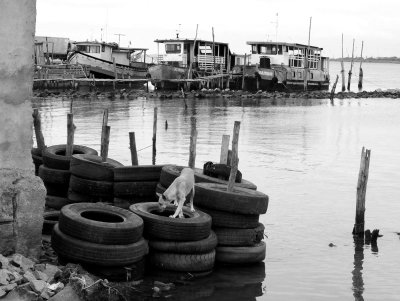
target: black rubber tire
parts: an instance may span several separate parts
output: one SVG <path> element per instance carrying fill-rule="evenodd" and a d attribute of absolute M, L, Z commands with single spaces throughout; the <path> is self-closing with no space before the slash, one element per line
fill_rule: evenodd
<path fill-rule="evenodd" d="M 68 190 L 68 194 L 67 195 L 69 202 L 70 203 L 94 203 L 98 202 L 109 203 L 113 203 L 113 196 L 110 195 L 106 196 L 91 196 L 83 194 L 70 190 Z"/>
<path fill-rule="evenodd" d="M 39 176 L 43 181 L 44 182 L 49 184 L 64 185 L 67 187 L 69 186 L 70 175 L 71 175 L 69 171 L 67 170 L 62 170 L 49 168 L 43 165 L 42 164 L 39 168 Z"/>
<path fill-rule="evenodd" d="M 197 183 L 195 186 L 195 192 L 194 203 L 202 207 L 235 213 L 244 214 L 263 214 L 267 212 L 268 204 L 269 199 L 267 195 L 261 192 L 253 190 L 241 188 L 235 186 L 231 192 L 228 192 L 226 185 L 210 183 Z"/>
<path fill-rule="evenodd" d="M 60 213 L 60 211 L 51 211 L 43 213 L 43 217 L 44 218 L 43 223 L 42 234 L 49 235 L 51 235 L 52 231 L 54 227 L 58 222 Z"/>
<path fill-rule="evenodd" d="M 77 239 L 61 232 L 57 224 L 53 229 L 51 243 L 53 250 L 59 255 L 73 262 L 79 262 L 98 265 L 99 266 L 111 266 L 111 267 L 128 265 L 136 262 L 142 259 L 148 252 L 148 247 L 147 243 L 143 238 L 134 243 L 126 245 L 108 245 L 98 244 Z"/>
<path fill-rule="evenodd" d="M 263 241 L 258 244 L 251 246 L 234 247 L 230 246 L 217 246 L 216 251 L 216 260 L 217 262 L 233 264 L 247 264 L 260 262 L 264 260 L 266 255 L 266 245 L 264 241 Z"/>
<path fill-rule="evenodd" d="M 170 165 L 165 165 L 161 171 L 160 180 L 160 184 L 165 187 L 169 187 L 172 182 L 179 176 L 182 169 L 186 167 L 182 166 Z M 214 183 L 227 185 L 228 181 L 204 175 L 202 169 L 194 168 L 195 183 Z M 235 187 L 240 187 L 255 190 L 257 189 L 257 186 L 249 181 L 244 179 L 243 178 L 241 183 L 235 183 Z"/>
<path fill-rule="evenodd" d="M 68 186 L 66 185 L 52 184 L 44 182 L 44 185 L 47 191 L 47 195 L 50 195 L 60 197 L 67 197 L 68 191 Z"/>
<path fill-rule="evenodd" d="M 142 197 L 126 198 L 122 198 L 114 197 L 113 202 L 113 206 L 115 206 L 121 208 L 130 210 L 129 209 L 129 207 L 134 204 L 141 203 L 154 202 L 158 201 L 156 197 Z"/>
<path fill-rule="evenodd" d="M 143 258 L 137 262 L 121 267 L 101 267 L 96 265 L 92 265 L 84 264 L 83 268 L 89 272 L 102 279 L 107 279 L 108 281 L 123 282 L 132 281 L 136 281 L 144 278 L 145 270 L 145 259 Z"/>
<path fill-rule="evenodd" d="M 56 169 L 69 170 L 71 157 L 69 156 L 65 156 L 66 148 L 66 144 L 61 144 L 59 145 L 55 145 L 48 147 L 44 150 L 42 155 L 43 157 L 43 164 L 50 168 Z M 85 154 L 98 155 L 97 151 L 91 148 L 85 146 L 77 145 L 73 145 L 73 154 Z"/>
<path fill-rule="evenodd" d="M 141 216 L 144 221 L 144 233 L 150 238 L 156 238 L 177 241 L 196 241 L 204 239 L 210 235 L 211 227 L 211 217 L 203 212 L 198 210 L 192 213 L 187 207 L 183 207 L 183 211 L 186 218 L 170 218 L 169 215 L 171 215 L 175 212 L 176 207 L 172 205 L 167 206 L 162 215 L 155 214 L 152 212 L 160 212 L 159 204 L 155 202 L 150 202 L 148 203 L 141 203 L 130 206 L 129 209 L 138 215 Z"/>
<path fill-rule="evenodd" d="M 217 236 L 212 230 L 210 234 L 207 238 L 197 241 L 179 241 L 157 240 L 152 239 L 148 241 L 150 249 L 153 249 L 157 251 L 165 252 L 169 253 L 190 254 L 196 254 L 207 253 L 215 249 L 218 243 Z"/>
<path fill-rule="evenodd" d="M 197 206 L 194 207 L 208 214 L 212 217 L 212 227 L 235 228 L 244 229 L 248 229 L 257 227 L 259 220 L 259 214 L 240 214 L 232 213 L 220 210 L 211 209 L 203 207 Z"/>
<path fill-rule="evenodd" d="M 257 227 L 253 229 L 245 229 L 223 228 L 213 228 L 218 238 L 218 246 L 251 246 L 261 242 L 264 236 L 264 225 L 260 222 Z"/>
<path fill-rule="evenodd" d="M 72 156 L 70 163 L 70 173 L 78 177 L 91 180 L 102 181 L 113 181 L 114 175 L 113 169 L 124 165 L 114 160 L 107 158 L 106 162 L 102 162 L 102 158 L 98 156 L 94 155 L 82 154 L 78 154 Z"/>
<path fill-rule="evenodd" d="M 118 167 L 114 169 L 114 182 L 136 182 L 141 181 L 158 182 L 160 178 L 161 170 L 164 165 L 142 165 L 138 166 L 128 166 Z"/>
<path fill-rule="evenodd" d="M 140 217 L 128 210 L 99 203 L 77 203 L 66 205 L 61 209 L 59 221 L 59 229 L 64 233 L 73 237 L 90 242 L 101 244 L 110 245 L 114 244 L 119 245 L 130 244 L 136 242 L 142 237 L 143 231 L 143 221 Z"/>
<path fill-rule="evenodd" d="M 144 181 L 142 182 L 114 182 L 114 196 L 119 197 L 126 198 L 143 197 L 152 196 L 156 195 L 156 189 L 158 182 L 154 182 Z"/>
<path fill-rule="evenodd" d="M 150 264 L 157 268 L 162 269 L 173 271 L 184 272 L 202 272 L 212 270 L 214 266 L 216 254 L 215 249 L 207 253 L 197 254 L 188 254 L 170 253 L 155 251 L 150 252 L 149 256 Z"/>
<path fill-rule="evenodd" d="M 47 195 L 45 201 L 45 205 L 50 208 L 54 209 L 59 210 L 64 206 L 68 204 L 69 202 L 68 198 L 55 196 L 49 195 Z"/>
<path fill-rule="evenodd" d="M 73 191 L 84 195 L 93 196 L 104 197 L 113 196 L 113 182 L 107 181 L 99 181 L 84 179 L 72 175 L 70 179 L 70 183 L 69 188 Z"/>

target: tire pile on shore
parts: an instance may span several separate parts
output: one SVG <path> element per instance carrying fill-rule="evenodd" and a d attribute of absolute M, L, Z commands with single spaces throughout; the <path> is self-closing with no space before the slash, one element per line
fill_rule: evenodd
<path fill-rule="evenodd" d="M 113 176 L 114 178 L 113 169 L 124 165 L 114 160 L 107 158 L 106 162 L 102 162 L 102 158 L 96 155 L 86 154 L 72 155 L 70 166 L 71 178 L 68 193 L 68 198 L 70 203 L 91 202 L 98 202 L 113 203 Z"/>
<path fill-rule="evenodd" d="M 162 165 L 142 165 L 140 166 L 130 166 L 116 167 L 114 170 L 114 205 L 123 208 L 128 209 L 130 205 L 143 202 L 153 202 L 157 201 L 155 193 L 158 181 L 159 182 Z"/>
<path fill-rule="evenodd" d="M 212 218 L 212 226 L 218 238 L 218 243 L 216 257 L 217 262 L 233 264 L 240 264 L 260 262 L 265 259 L 266 249 L 265 242 L 261 241 L 264 235 L 264 225 L 259 222 L 259 215 L 266 213 L 268 205 L 268 196 L 258 191 L 238 187 L 234 187 L 233 192 L 228 192 L 225 185 L 210 183 L 197 183 L 195 186 L 195 195 L 194 202 L 197 208 L 209 214 Z"/>
<path fill-rule="evenodd" d="M 57 210 L 61 209 L 65 204 L 69 203 L 67 198 L 71 175 L 70 170 L 70 163 L 71 157 L 65 156 L 66 150 L 66 145 L 64 144 L 50 146 L 43 150 L 42 159 L 43 157 L 43 164 L 39 168 L 38 176 L 42 179 L 47 190 L 46 206 Z M 95 150 L 84 146 L 76 145 L 75 144 L 73 152 L 75 154 L 80 154 L 84 153 L 97 154 Z"/>
<path fill-rule="evenodd" d="M 127 210 L 99 203 L 77 203 L 67 205 L 62 208 L 60 213 L 59 222 L 53 229 L 51 242 L 53 250 L 59 255 L 59 260 L 64 261 L 82 264 L 87 270 L 100 277 L 105 277 L 111 280 L 135 280 L 143 278 L 144 268 L 144 258 L 148 251 L 148 243 L 142 238 L 143 230 L 143 220 L 138 216 Z"/>
<path fill-rule="evenodd" d="M 163 271 L 172 272 L 187 272 L 204 275 L 212 272 L 215 261 L 215 248 L 217 244 L 216 234 L 211 231 L 211 217 L 203 212 L 199 210 L 192 212 L 184 206 L 183 211 L 186 218 L 182 219 L 168 217 L 175 212 L 176 206 L 169 206 L 161 212 L 158 203 L 152 202 L 147 203 L 141 203 L 130 206 L 130 210 L 141 217 L 144 222 L 144 234 L 149 243 L 149 261 L 152 266 Z"/>

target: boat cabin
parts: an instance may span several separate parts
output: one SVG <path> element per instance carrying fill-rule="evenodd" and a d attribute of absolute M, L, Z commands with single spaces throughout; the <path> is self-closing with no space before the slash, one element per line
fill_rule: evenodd
<path fill-rule="evenodd" d="M 229 45 L 226 43 L 207 41 L 203 40 L 175 39 L 169 39 L 161 40 L 157 39 L 156 42 L 158 47 L 157 60 L 158 64 L 165 64 L 177 67 L 181 67 L 185 68 L 190 66 L 193 62 L 193 67 L 203 71 L 221 70 L 226 71 L 230 64 L 228 59 L 229 55 Z"/>
<path fill-rule="evenodd" d="M 247 42 L 247 44 L 251 46 L 251 54 L 249 60 L 249 65 L 258 65 L 262 68 L 270 68 L 270 65 L 282 65 L 294 68 L 304 68 L 305 60 L 305 56 L 308 50 L 308 68 L 311 69 L 324 71 L 329 69 L 328 63 L 329 59 L 320 55 L 323 48 L 294 43 L 272 42 Z"/>
<path fill-rule="evenodd" d="M 137 52 L 144 52 L 144 58 L 146 57 L 146 53 L 147 49 L 141 48 L 131 48 L 119 47 L 118 43 L 93 42 L 85 41 L 87 42 L 74 42 L 73 45 L 74 45 L 72 50 L 78 51 L 90 56 L 110 62 L 111 62 L 115 59 L 116 64 L 126 65 L 130 65 L 133 57 L 137 57 Z"/>

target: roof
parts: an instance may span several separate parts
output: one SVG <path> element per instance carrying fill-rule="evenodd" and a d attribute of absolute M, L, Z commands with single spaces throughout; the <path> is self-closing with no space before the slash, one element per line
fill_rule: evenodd
<path fill-rule="evenodd" d="M 76 45 L 80 44 L 91 45 L 105 45 L 114 48 L 114 50 L 127 51 L 132 51 L 145 50 L 149 50 L 146 48 L 135 48 L 123 47 L 119 47 L 117 43 L 112 42 L 112 43 L 103 42 L 95 41 L 84 41 L 78 42 L 74 41 L 76 42 L 71 42 Z"/>
<path fill-rule="evenodd" d="M 309 47 L 313 49 L 323 50 L 323 48 L 315 46 L 309 46 L 304 44 L 296 43 L 277 42 L 269 41 L 247 41 L 246 44 L 249 45 L 254 45 L 258 44 L 267 45 L 277 45 L 290 46 L 294 47 L 305 48 Z"/>
<path fill-rule="evenodd" d="M 159 43 L 174 42 L 194 43 L 194 39 L 157 39 L 153 42 Z M 196 42 L 210 43 L 211 45 L 213 42 L 214 41 L 210 41 L 197 39 Z M 229 45 L 228 43 L 218 42 L 215 41 L 214 43 L 216 44 L 227 45 L 227 46 Z"/>

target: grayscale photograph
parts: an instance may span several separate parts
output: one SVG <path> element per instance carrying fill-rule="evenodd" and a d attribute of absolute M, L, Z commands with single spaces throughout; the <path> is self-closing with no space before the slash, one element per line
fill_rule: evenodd
<path fill-rule="evenodd" d="M 245 1 L 117 0 L 0 0 L 0 301 L 127 301 L 131 300 L 228 301 L 400 301 L 400 25 L 398 1 L 249 0 Z"/>

